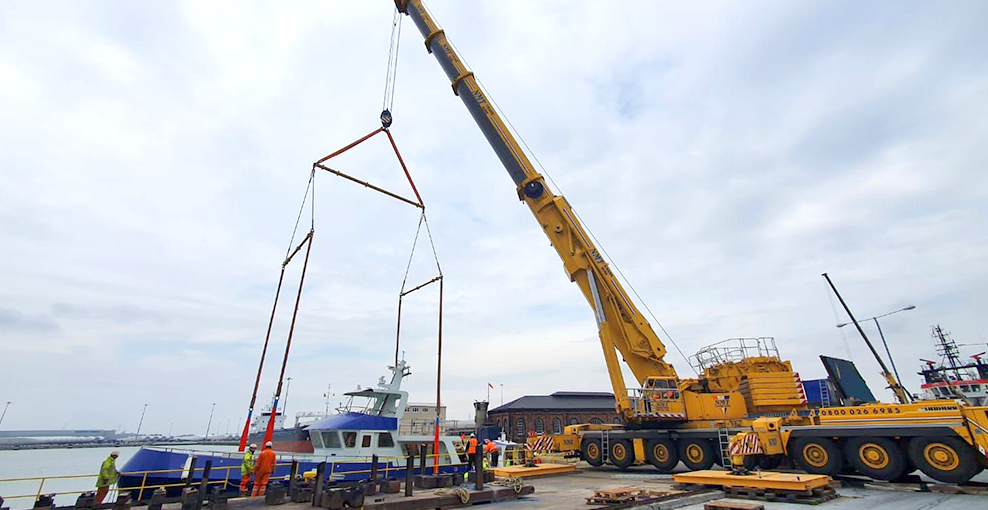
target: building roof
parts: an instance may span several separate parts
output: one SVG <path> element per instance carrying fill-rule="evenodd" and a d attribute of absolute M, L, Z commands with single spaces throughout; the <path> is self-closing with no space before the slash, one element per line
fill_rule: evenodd
<path fill-rule="evenodd" d="M 524 396 L 488 411 L 488 414 L 519 410 L 585 410 L 615 412 L 615 399 L 611 393 L 601 392 L 571 392 L 561 391 L 543 396 Z"/>

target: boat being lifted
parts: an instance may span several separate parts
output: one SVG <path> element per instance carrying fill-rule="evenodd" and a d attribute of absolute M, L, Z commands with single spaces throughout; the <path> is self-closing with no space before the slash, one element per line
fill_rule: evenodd
<path fill-rule="evenodd" d="M 408 393 L 400 389 L 403 381 L 411 372 L 407 363 L 401 359 L 396 365 L 387 367 L 393 372 L 389 383 L 382 376 L 377 387 L 348 392 L 349 401 L 338 413 L 306 426 L 313 450 L 313 454 L 282 454 L 277 456 L 277 466 L 271 478 L 276 479 L 315 469 L 321 463 L 326 462 L 327 482 L 342 484 L 355 483 L 369 478 L 373 456 L 378 457 L 377 470 L 381 477 L 399 479 L 405 476 L 405 457 L 418 454 L 425 445 L 434 445 L 435 436 L 399 434 L 399 423 L 406 408 Z M 243 454 L 236 452 L 206 451 L 153 447 L 143 447 L 121 468 L 120 489 L 138 490 L 133 496 L 145 499 L 151 496 L 151 490 L 140 491 L 141 487 L 165 485 L 169 496 L 178 496 L 186 481 L 201 482 L 206 465 L 210 462 L 210 470 L 206 478 L 232 492 L 238 490 L 241 476 L 240 467 Z M 463 449 L 458 436 L 441 435 L 439 439 L 438 470 L 442 473 L 463 473 L 469 467 L 460 461 L 458 448 Z M 297 462 L 297 473 L 290 473 L 293 462 Z"/>

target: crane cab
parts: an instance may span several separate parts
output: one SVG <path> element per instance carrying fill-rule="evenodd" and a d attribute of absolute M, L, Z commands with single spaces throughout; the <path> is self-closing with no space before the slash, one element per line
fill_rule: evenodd
<path fill-rule="evenodd" d="M 637 388 L 629 390 L 629 399 L 632 404 L 632 414 L 630 418 L 634 421 L 655 420 L 682 421 L 687 419 L 686 408 L 682 393 L 678 387 L 679 380 L 674 377 L 667 377 L 653 376 L 645 379 L 641 388 Z"/>

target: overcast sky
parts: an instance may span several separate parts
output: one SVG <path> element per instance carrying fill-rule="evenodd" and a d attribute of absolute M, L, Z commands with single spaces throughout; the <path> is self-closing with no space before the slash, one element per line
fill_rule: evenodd
<path fill-rule="evenodd" d="M 918 392 L 917 359 L 934 357 L 929 326 L 941 323 L 961 343 L 988 342 L 984 326 L 988 278 L 988 128 L 988 5 L 983 2 L 712 2 L 432 1 L 428 2 L 437 20 L 561 190 L 684 352 L 731 337 L 773 336 L 804 379 L 824 377 L 819 354 L 853 358 L 881 398 L 890 398 L 863 343 L 835 309 L 820 273 L 828 271 L 859 319 L 913 305 L 917 307 L 881 321 L 905 384 Z M 144 432 L 205 433 L 211 403 L 217 403 L 214 430 L 238 429 L 247 407 L 281 264 L 313 162 L 379 126 L 394 4 L 379 2 L 22 2 L 5 4 L 0 26 L 0 402 L 13 401 L 2 428 L 137 428 L 143 403 L 149 403 Z M 494 405 L 523 395 L 566 390 L 610 391 L 591 311 L 547 241 L 409 19 L 401 36 L 392 132 L 424 199 L 445 278 L 443 397 L 450 418 L 468 418 L 491 382 Z M 417 210 L 326 173 L 316 177 L 315 238 L 287 374 L 292 377 L 287 412 L 322 409 L 328 383 L 335 394 L 375 383 L 393 359 L 397 297 L 418 219 Z M 406 297 L 401 347 L 414 372 L 407 386 L 413 402 L 435 399 L 436 287 Z M 335 167 L 407 195 L 411 193 L 385 139 L 379 137 L 333 161 Z M 258 401 L 267 403 L 276 383 L 300 267 L 290 265 Z M 429 252 L 419 249 L 408 282 L 420 283 L 435 275 Z M 684 377 L 692 372 L 670 344 L 670 359 Z"/>

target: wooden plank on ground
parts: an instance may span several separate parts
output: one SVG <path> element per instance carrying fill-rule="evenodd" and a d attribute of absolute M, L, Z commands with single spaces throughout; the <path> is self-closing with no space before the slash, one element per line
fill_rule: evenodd
<path fill-rule="evenodd" d="M 754 504 L 719 500 L 705 503 L 704 510 L 764 510 L 764 505 L 760 504 Z"/>

